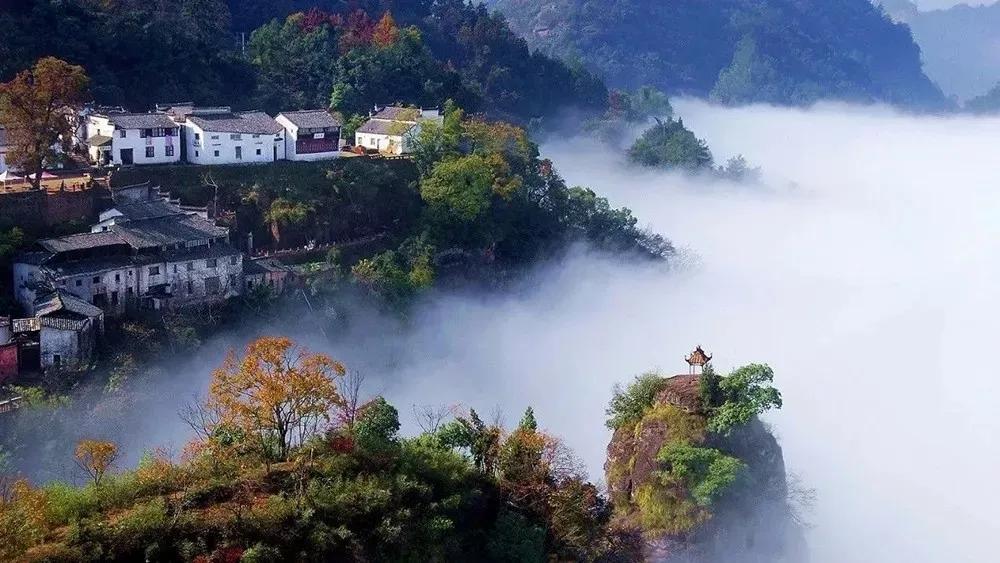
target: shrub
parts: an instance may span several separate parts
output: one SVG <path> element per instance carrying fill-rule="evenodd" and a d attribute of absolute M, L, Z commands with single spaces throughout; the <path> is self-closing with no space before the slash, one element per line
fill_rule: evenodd
<path fill-rule="evenodd" d="M 633 497 L 637 506 L 640 524 L 647 533 L 652 535 L 667 534 L 682 534 L 690 531 L 707 520 L 710 516 L 707 510 L 694 503 L 682 489 L 668 487 L 654 481 L 650 481 L 637 488 Z"/>
<path fill-rule="evenodd" d="M 498 517 L 487 544 L 487 551 L 493 560 L 498 561 L 522 563 L 541 562 L 545 561 L 545 529 L 531 522 L 523 515 L 507 510 L 503 510 Z"/>
<path fill-rule="evenodd" d="M 283 560 L 281 552 L 278 548 L 260 543 L 258 543 L 245 551 L 240 559 L 240 563 L 281 563 Z"/>
<path fill-rule="evenodd" d="M 739 459 L 726 455 L 716 449 L 696 447 L 685 443 L 673 442 L 663 447 L 658 454 L 657 459 L 666 468 L 659 474 L 666 484 L 683 484 L 692 497 L 699 506 L 708 507 L 735 482 L 746 467 Z"/>
<path fill-rule="evenodd" d="M 635 422 L 642 418 L 643 414 L 653 405 L 656 395 L 664 388 L 666 380 L 657 373 L 650 372 L 637 377 L 624 391 L 617 383 L 613 390 L 613 397 L 606 411 L 608 418 L 606 425 L 613 430 L 619 428 L 626 424 Z"/>

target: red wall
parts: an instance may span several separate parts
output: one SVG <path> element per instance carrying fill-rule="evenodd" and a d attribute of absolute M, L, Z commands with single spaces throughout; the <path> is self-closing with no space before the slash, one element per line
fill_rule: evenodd
<path fill-rule="evenodd" d="M 3 383 L 18 376 L 18 347 L 16 343 L 9 343 L 11 344 L 0 345 L 0 383 Z"/>

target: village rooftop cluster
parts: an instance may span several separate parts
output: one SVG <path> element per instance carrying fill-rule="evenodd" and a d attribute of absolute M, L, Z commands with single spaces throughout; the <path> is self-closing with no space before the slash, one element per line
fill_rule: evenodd
<path fill-rule="evenodd" d="M 299 161 L 325 160 L 340 157 L 350 142 L 342 136 L 342 121 L 324 109 L 287 111 L 273 117 L 261 111 L 234 111 L 228 106 L 200 107 L 188 102 L 158 104 L 152 112 L 134 113 L 119 107 L 85 107 L 72 115 L 77 127 L 73 144 L 76 151 L 87 156 L 90 163 L 96 166 L 160 165 L 181 163 L 210 165 L 264 163 L 282 160 Z M 418 133 L 421 123 L 430 120 L 441 122 L 439 110 L 389 106 L 373 110 L 366 121 L 354 134 L 352 154 L 371 152 L 398 156 L 410 152 L 411 139 Z M 7 167 L 4 156 L 7 152 L 4 130 L 0 128 L 0 173 L 6 173 L 7 181 L 17 178 Z"/>
<path fill-rule="evenodd" d="M 107 317 L 124 317 L 143 310 L 158 310 L 217 303 L 263 286 L 278 294 L 296 277 L 292 268 L 273 258 L 250 258 L 231 241 L 229 228 L 217 224 L 206 208 L 185 207 L 150 183 L 111 189 L 111 207 L 101 211 L 88 232 L 39 240 L 30 251 L 17 255 L 13 267 L 14 296 L 25 315 L 0 315 L 0 382 L 24 373 L 74 368 L 89 364 Z M 155 112 L 131 113 L 118 108 L 84 108 L 77 113 L 79 152 L 85 153 L 93 165 L 119 167 L 187 163 L 197 165 L 226 165 L 332 159 L 342 155 L 374 152 L 399 156 L 410 152 L 410 141 L 425 120 L 442 120 L 439 111 L 400 107 L 376 108 L 355 135 L 356 152 L 345 152 L 341 121 L 325 110 L 285 111 L 273 118 L 261 111 L 235 112 L 227 107 L 200 107 L 187 103 L 157 105 Z"/>

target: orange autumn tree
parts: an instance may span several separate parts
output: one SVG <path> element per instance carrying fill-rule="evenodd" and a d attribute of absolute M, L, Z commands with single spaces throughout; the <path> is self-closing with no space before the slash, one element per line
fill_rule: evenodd
<path fill-rule="evenodd" d="M 75 127 L 70 111 L 80 107 L 86 99 L 89 80 L 83 68 L 66 62 L 54 57 L 44 57 L 36 62 L 33 68 L 19 72 L 10 82 L 0 83 L 0 126 L 6 127 L 9 146 L 9 160 L 26 173 L 35 174 L 32 183 L 37 190 L 40 186 L 41 174 L 45 161 L 57 155 L 51 147 L 61 140 L 65 142 L 71 138 Z"/>
<path fill-rule="evenodd" d="M 286 459 L 291 448 L 317 432 L 321 423 L 329 421 L 330 411 L 344 403 L 334 384 L 334 378 L 344 377 L 346 370 L 342 364 L 323 354 L 314 354 L 283 337 L 264 337 L 249 343 L 242 358 L 238 358 L 235 351 L 231 351 L 221 367 L 214 371 L 207 405 L 218 413 L 221 423 L 240 429 L 257 440 L 263 454 L 267 457 L 269 453 L 280 460 Z"/>
<path fill-rule="evenodd" d="M 387 47 L 393 45 L 399 37 L 399 30 L 393 18 L 389 12 L 385 12 L 383 16 L 375 26 L 372 36 L 372 40 L 375 45 L 379 47 Z"/>
<path fill-rule="evenodd" d="M 100 440 L 84 439 L 79 442 L 75 450 L 74 455 L 77 465 L 87 473 L 93 481 L 95 486 L 100 486 L 102 479 L 117 460 L 119 453 L 117 446 L 113 442 Z"/>

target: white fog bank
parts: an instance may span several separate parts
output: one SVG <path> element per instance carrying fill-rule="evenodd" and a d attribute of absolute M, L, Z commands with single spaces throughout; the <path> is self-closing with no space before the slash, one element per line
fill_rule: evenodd
<path fill-rule="evenodd" d="M 710 184 L 667 174 L 639 172 L 621 166 L 621 155 L 585 142 L 553 143 L 542 148 L 571 184 L 584 184 L 632 209 L 642 221 L 701 256 L 698 271 L 674 278 L 650 272 L 619 271 L 585 261 L 573 262 L 557 275 L 563 287 L 542 289 L 538 309 L 502 312 L 488 324 L 528 356 L 553 357 L 531 371 L 540 379 L 530 393 L 552 389 L 536 410 L 544 417 L 560 411 L 552 425 L 597 468 L 601 457 L 595 422 L 611 382 L 650 366 L 681 370 L 683 353 L 699 342 L 716 354 L 716 366 L 726 369 L 752 360 L 771 363 L 787 404 L 781 412 L 769 417 L 783 445 L 788 467 L 818 492 L 810 541 L 817 563 L 992 561 L 1000 522 L 995 515 L 1000 489 L 995 475 L 1000 467 L 1000 388 L 991 352 L 1000 324 L 1000 120 L 900 116 L 888 110 L 827 106 L 808 111 L 766 108 L 722 109 L 684 100 L 676 108 L 688 126 L 708 141 L 718 161 L 740 153 L 764 170 L 766 188 Z M 520 327 L 526 323 L 559 330 L 542 338 Z M 565 354 L 544 354 L 544 347 L 559 347 Z M 505 333 L 504 322 L 519 328 Z"/>

